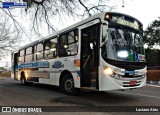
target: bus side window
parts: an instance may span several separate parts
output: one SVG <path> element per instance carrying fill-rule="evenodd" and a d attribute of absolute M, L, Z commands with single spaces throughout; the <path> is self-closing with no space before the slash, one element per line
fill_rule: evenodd
<path fill-rule="evenodd" d="M 24 59 L 25 51 L 24 49 L 22 50 L 20 50 L 19 53 L 19 63 L 24 63 Z"/>
<path fill-rule="evenodd" d="M 78 43 L 77 45 L 78 39 L 78 30 L 77 29 L 72 31 L 71 31 L 64 34 L 60 36 L 59 40 L 59 44 L 58 55 L 61 57 L 66 56 L 73 55 L 77 54 L 78 50 Z"/>
<path fill-rule="evenodd" d="M 65 35 L 60 36 L 59 41 L 58 56 L 60 57 L 64 57 L 67 56 L 67 51 L 66 50 L 68 46 L 67 45 L 67 34 L 63 34 Z"/>
<path fill-rule="evenodd" d="M 57 51 L 57 38 L 55 38 L 45 41 L 45 59 L 49 59 L 54 58 L 57 56 L 56 49 Z"/>
<path fill-rule="evenodd" d="M 37 49 L 37 45 L 34 46 L 34 51 L 33 56 L 34 54 L 33 59 L 33 61 L 36 61 L 37 54 L 36 56 Z"/>
<path fill-rule="evenodd" d="M 33 54 L 32 50 L 33 51 L 32 47 L 30 47 L 26 49 L 25 62 L 31 62 L 33 58 L 32 52 Z"/>
<path fill-rule="evenodd" d="M 41 43 L 37 44 L 34 48 L 34 61 L 38 61 L 43 59 L 43 46 L 44 48 L 43 43 Z"/>
<path fill-rule="evenodd" d="M 45 49 L 44 53 L 44 57 L 45 59 L 49 59 L 50 57 L 50 47 L 51 45 L 50 40 L 46 40 L 44 43 L 44 49 Z"/>
<path fill-rule="evenodd" d="M 53 58 L 57 57 L 57 38 L 54 38 L 50 40 L 51 44 L 51 48 L 50 51 L 52 52 L 53 56 Z"/>
<path fill-rule="evenodd" d="M 78 48 L 78 43 L 77 45 L 78 39 L 78 30 L 73 31 L 69 32 L 68 37 L 68 53 L 69 55 L 73 55 L 77 54 Z"/>

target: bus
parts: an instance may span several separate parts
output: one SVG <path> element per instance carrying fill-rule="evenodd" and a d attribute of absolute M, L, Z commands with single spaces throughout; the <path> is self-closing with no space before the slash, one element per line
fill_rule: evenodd
<path fill-rule="evenodd" d="M 71 95 L 75 95 L 80 89 L 84 89 L 100 91 L 121 90 L 139 88 L 146 85 L 146 69 L 147 67 L 145 57 L 145 53 L 143 45 L 143 26 L 141 22 L 135 18 L 131 16 L 125 14 L 114 12 L 102 12 L 77 23 L 62 30 L 54 33 L 42 39 L 35 41 L 20 48 L 16 51 L 12 53 L 12 71 L 11 78 L 16 80 L 20 80 L 22 84 L 26 85 L 31 82 L 32 83 L 36 82 L 39 83 L 52 85 L 59 86 L 62 91 L 67 94 Z"/>

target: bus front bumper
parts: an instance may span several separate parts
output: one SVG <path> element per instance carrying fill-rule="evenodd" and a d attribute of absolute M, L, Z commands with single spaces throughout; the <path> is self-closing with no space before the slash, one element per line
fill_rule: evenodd
<path fill-rule="evenodd" d="M 143 75 L 143 76 L 135 78 L 124 78 L 122 77 L 118 79 L 119 78 L 116 78 L 108 76 L 104 76 L 101 80 L 101 84 L 99 88 L 99 91 L 103 91 L 116 90 L 122 90 L 129 89 L 133 89 L 145 86 L 146 84 L 146 75 Z"/>

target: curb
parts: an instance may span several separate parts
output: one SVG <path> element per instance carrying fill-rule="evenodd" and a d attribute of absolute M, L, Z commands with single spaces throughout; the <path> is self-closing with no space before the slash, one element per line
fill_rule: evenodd
<path fill-rule="evenodd" d="M 155 85 L 147 84 L 147 86 L 155 87 L 160 88 L 160 85 Z"/>
<path fill-rule="evenodd" d="M 148 81 L 145 83 L 150 84 L 155 84 L 160 85 L 160 81 Z"/>

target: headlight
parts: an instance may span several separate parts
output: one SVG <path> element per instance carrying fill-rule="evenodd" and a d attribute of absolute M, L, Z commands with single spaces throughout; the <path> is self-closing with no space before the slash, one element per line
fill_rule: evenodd
<path fill-rule="evenodd" d="M 147 70 L 145 70 L 145 74 L 147 74 Z"/>
<path fill-rule="evenodd" d="M 113 75 L 114 72 L 113 71 L 110 67 L 106 66 L 104 68 L 104 74 L 107 75 L 111 75 L 109 76 Z"/>

